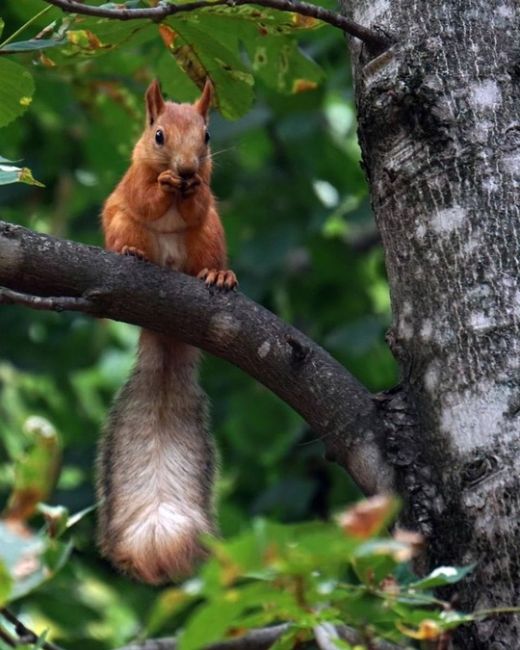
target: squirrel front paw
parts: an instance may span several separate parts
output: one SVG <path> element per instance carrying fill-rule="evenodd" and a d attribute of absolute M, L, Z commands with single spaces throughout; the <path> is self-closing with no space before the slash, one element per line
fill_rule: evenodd
<path fill-rule="evenodd" d="M 176 175 L 169 169 L 168 169 L 160 173 L 157 180 L 163 190 L 167 192 L 175 192 L 182 188 L 182 179 Z"/>
<path fill-rule="evenodd" d="M 197 188 L 201 183 L 201 179 L 199 175 L 195 174 L 194 176 L 184 179 L 182 179 L 180 189 L 182 197 L 185 198 L 190 196 L 194 194 Z"/>
<path fill-rule="evenodd" d="M 215 286 L 218 288 L 229 290 L 233 289 L 238 286 L 237 278 L 234 272 L 230 270 L 224 270 L 208 269 L 206 268 L 198 273 L 197 278 L 201 279 L 205 281 L 206 286 Z"/>

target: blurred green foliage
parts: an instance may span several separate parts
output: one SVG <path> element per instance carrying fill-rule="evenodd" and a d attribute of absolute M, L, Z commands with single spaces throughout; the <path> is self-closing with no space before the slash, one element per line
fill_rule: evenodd
<path fill-rule="evenodd" d="M 18 105 L 9 109 L 0 89 L 0 166 L 28 167 L 45 188 L 20 183 L 0 185 L 0 218 L 37 230 L 101 246 L 99 218 L 102 203 L 123 173 L 144 119 L 143 93 L 150 80 L 156 76 L 171 99 L 192 100 L 198 93 L 195 83 L 181 71 L 195 55 L 201 68 L 215 75 L 220 111 L 212 116 L 211 129 L 214 166 L 213 185 L 227 233 L 231 265 L 239 277 L 242 290 L 322 344 L 374 392 L 394 384 L 397 372 L 383 337 L 389 322 L 389 302 L 381 249 L 374 241 L 374 227 L 359 159 L 349 66 L 343 36 L 333 28 L 307 29 L 274 12 L 263 15 L 268 37 L 256 31 L 255 15 L 201 15 L 166 21 L 181 38 L 169 44 L 168 31 L 146 21 L 123 23 L 84 19 L 76 25 L 41 0 L 8 0 L 1 3 L 0 44 L 34 16 L 39 16 L 3 49 L 0 76 L 18 71 Z M 94 504 L 93 473 L 96 441 L 109 405 L 132 365 L 137 332 L 125 324 L 90 319 L 79 314 L 41 313 L 15 307 L 0 308 L 0 489 L 5 502 L 17 479 L 13 465 L 35 441 L 27 422 L 36 415 L 58 432 L 62 447 L 62 470 L 49 502 L 76 512 Z M 245 534 L 256 515 L 287 522 L 325 518 L 358 494 L 345 473 L 322 459 L 322 448 L 299 417 L 264 388 L 224 361 L 206 357 L 201 380 L 211 399 L 213 427 L 220 451 L 219 516 L 223 536 Z M 18 603 L 35 628 L 50 627 L 52 637 L 70 649 L 97 650 L 116 647 L 143 631 L 158 591 L 120 577 L 99 557 L 94 542 L 94 514 L 89 514 L 75 525 L 72 558 L 55 578 Z M 233 75 L 212 68 L 215 60 L 229 55 Z M 58 21 L 37 45 L 31 39 L 53 21 Z M 49 526 L 49 512 L 36 516 L 35 525 Z M 186 51 L 186 42 L 199 44 L 195 54 Z M 296 27 L 301 50 L 290 36 Z"/>

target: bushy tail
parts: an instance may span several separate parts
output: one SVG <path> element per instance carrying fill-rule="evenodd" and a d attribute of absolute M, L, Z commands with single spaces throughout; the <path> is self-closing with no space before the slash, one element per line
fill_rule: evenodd
<path fill-rule="evenodd" d="M 99 521 L 99 540 L 102 552 L 118 567 L 143 581 L 155 584 L 188 575 L 205 552 L 199 540 L 201 534 L 214 532 L 212 492 L 215 472 L 214 446 L 207 430 L 207 399 L 198 384 L 198 351 L 190 346 L 144 330 L 140 339 L 138 359 L 132 374 L 116 399 L 111 411 L 101 443 L 98 461 L 97 491 L 100 502 Z"/>

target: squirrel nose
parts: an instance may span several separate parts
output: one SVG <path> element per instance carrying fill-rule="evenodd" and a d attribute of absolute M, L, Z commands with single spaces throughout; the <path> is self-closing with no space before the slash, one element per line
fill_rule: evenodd
<path fill-rule="evenodd" d="M 179 166 L 178 171 L 179 176 L 183 179 L 187 180 L 194 176 L 196 172 L 197 171 L 195 167 L 185 165 L 187 166 Z"/>

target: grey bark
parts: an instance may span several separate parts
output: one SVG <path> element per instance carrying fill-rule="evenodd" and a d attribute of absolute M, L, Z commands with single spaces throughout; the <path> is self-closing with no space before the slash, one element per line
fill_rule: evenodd
<path fill-rule="evenodd" d="M 520 188 L 520 4 L 515 0 L 358 0 L 344 3 L 345 15 L 369 27 L 380 26 L 397 40 L 389 50 L 375 58 L 354 38 L 350 44 L 355 78 L 360 138 L 364 165 L 371 188 L 374 211 L 383 242 L 392 297 L 393 325 L 388 338 L 402 371 L 402 388 L 388 397 L 389 415 L 395 419 L 395 429 L 387 447 L 387 457 L 396 467 L 401 492 L 408 502 L 406 518 L 429 537 L 426 565 L 478 563 L 472 575 L 450 592 L 458 608 L 468 610 L 519 604 L 520 580 L 519 420 L 520 414 L 520 341 L 519 224 Z M 454 648 L 508 650 L 520 646 L 520 618 L 510 616 L 489 619 L 457 632 Z"/>
<path fill-rule="evenodd" d="M 389 488 L 393 478 L 391 469 L 383 462 L 379 451 L 386 432 L 386 424 L 373 395 L 324 350 L 298 330 L 284 323 L 273 314 L 239 293 L 223 293 L 206 287 L 202 281 L 144 262 L 75 243 L 37 234 L 18 226 L 0 222 L 0 304 L 20 303 L 38 309 L 71 309 L 126 322 L 172 336 L 208 351 L 233 363 L 261 382 L 300 413 L 323 441 L 328 458 L 337 462 L 347 470 L 365 493 L 372 494 Z"/>
<path fill-rule="evenodd" d="M 234 638 L 207 646 L 206 650 L 268 650 L 284 633 L 290 629 L 290 624 L 286 623 L 264 628 L 255 629 L 250 631 L 243 636 Z M 352 628 L 345 626 L 335 627 L 327 623 L 316 627 L 314 635 L 317 646 L 321 650 L 335 650 L 337 646 L 334 640 L 341 639 L 353 645 L 358 645 L 364 643 L 363 637 Z M 177 650 L 178 646 L 175 638 L 165 638 L 136 642 L 118 650 Z M 403 647 L 385 641 L 377 640 L 371 640 L 371 650 L 407 650 Z M 302 649 L 310 645 L 301 642 Z"/>

